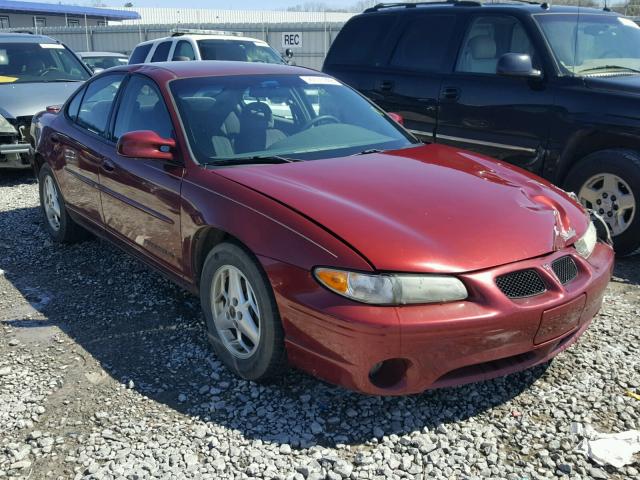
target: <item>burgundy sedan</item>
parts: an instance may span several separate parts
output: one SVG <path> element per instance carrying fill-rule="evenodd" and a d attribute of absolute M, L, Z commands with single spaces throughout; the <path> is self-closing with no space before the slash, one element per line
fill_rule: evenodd
<path fill-rule="evenodd" d="M 87 231 L 110 240 L 201 297 L 209 339 L 217 355 L 237 374 L 252 381 L 272 380 L 293 365 L 330 382 L 371 394 L 402 394 L 485 379 L 517 371 L 548 360 L 566 348 L 584 332 L 599 309 L 612 271 L 613 255 L 605 225 L 564 192 L 535 176 L 476 154 L 444 146 L 421 144 L 397 122 L 357 93 L 331 77 L 307 69 L 277 65 L 224 62 L 177 62 L 116 67 L 92 78 L 59 110 L 38 114 L 33 125 L 38 147 L 34 163 L 39 179 L 44 226 L 56 242 L 71 242 L 84 238 Z"/>

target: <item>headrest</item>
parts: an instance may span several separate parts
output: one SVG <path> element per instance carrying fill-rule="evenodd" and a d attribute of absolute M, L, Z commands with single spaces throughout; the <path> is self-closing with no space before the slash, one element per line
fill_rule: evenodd
<path fill-rule="evenodd" d="M 472 58 L 476 60 L 487 59 L 494 59 L 496 54 L 496 44 L 494 40 L 489 35 L 485 35 L 475 37 L 469 42 Z"/>

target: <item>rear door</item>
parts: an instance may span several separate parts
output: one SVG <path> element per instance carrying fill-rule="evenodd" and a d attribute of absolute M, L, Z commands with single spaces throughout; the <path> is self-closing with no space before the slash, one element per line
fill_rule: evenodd
<path fill-rule="evenodd" d="M 455 56 L 455 44 L 457 17 L 453 12 L 436 12 L 430 13 L 417 13 L 405 14 L 399 28 L 401 34 L 392 52 L 387 65 L 380 68 L 372 89 L 368 94 L 371 99 L 387 111 L 398 113 L 404 117 L 404 126 L 423 140 L 432 141 L 437 121 L 437 113 L 438 99 L 443 77 L 442 73 L 448 58 Z"/>
<path fill-rule="evenodd" d="M 532 57 L 534 67 L 546 72 L 538 51 L 542 44 L 536 41 L 535 28 L 512 15 L 484 13 L 470 18 L 453 70 L 441 86 L 436 141 L 470 149 L 540 173 L 549 132 L 549 117 L 553 107 L 553 94 L 545 79 L 500 76 L 495 73 L 498 59 L 506 53 L 526 53 Z"/>

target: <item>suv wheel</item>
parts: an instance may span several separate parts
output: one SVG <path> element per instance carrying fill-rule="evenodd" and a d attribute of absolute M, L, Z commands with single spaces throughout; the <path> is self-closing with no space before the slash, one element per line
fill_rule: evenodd
<path fill-rule="evenodd" d="M 271 288 L 265 274 L 255 260 L 240 247 L 230 243 L 224 243 L 215 247 L 206 258 L 201 277 L 200 292 L 202 308 L 205 315 L 209 340 L 218 356 L 230 370 L 245 379 L 260 382 L 266 382 L 278 377 L 286 370 L 287 365 L 284 341 L 284 335 L 279 314 Z"/>
<path fill-rule="evenodd" d="M 39 184 L 40 201 L 44 219 L 44 227 L 54 241 L 60 243 L 74 243 L 87 239 L 89 236 L 88 232 L 75 222 L 69 215 L 66 208 L 65 203 L 52 171 L 48 164 L 44 164 L 40 170 L 38 178 Z"/>
<path fill-rule="evenodd" d="M 602 216 L 610 228 L 616 253 L 620 255 L 627 255 L 632 253 L 640 247 L 640 156 L 637 152 L 629 150 L 605 150 L 590 154 L 573 167 L 569 172 L 564 186 L 568 190 L 576 192 L 582 204 L 588 208 L 592 209 Z"/>

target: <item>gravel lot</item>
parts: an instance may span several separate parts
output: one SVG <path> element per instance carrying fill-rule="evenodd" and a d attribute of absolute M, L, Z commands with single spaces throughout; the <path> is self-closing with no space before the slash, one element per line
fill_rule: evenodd
<path fill-rule="evenodd" d="M 70 247 L 53 245 L 41 230 L 36 185 L 29 174 L 0 172 L 0 309 L 0 478 L 278 478 L 282 479 L 401 478 L 503 478 L 517 480 L 565 476 L 569 478 L 639 478 L 640 462 L 619 470 L 598 466 L 573 451 L 580 439 L 570 433 L 571 422 L 590 423 L 599 431 L 612 432 L 640 428 L 640 402 L 624 393 L 640 388 L 640 257 L 619 261 L 601 313 L 583 339 L 550 364 L 494 381 L 403 398 L 363 397 L 292 370 L 280 384 L 264 387 L 236 379 L 226 371 L 207 347 L 198 300 L 105 242 L 96 240 Z"/>

